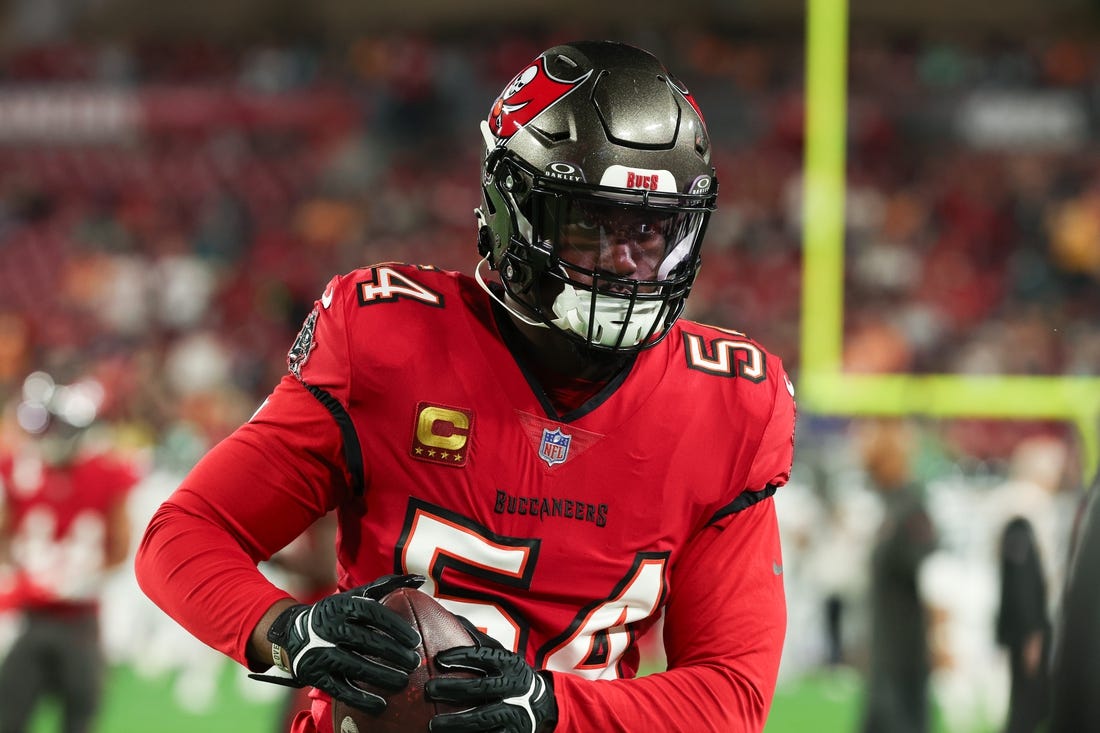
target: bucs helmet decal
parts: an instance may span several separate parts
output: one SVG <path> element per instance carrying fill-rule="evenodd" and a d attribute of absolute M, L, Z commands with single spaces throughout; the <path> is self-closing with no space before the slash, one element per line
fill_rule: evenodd
<path fill-rule="evenodd" d="M 491 131 L 499 139 L 508 139 L 525 125 L 581 84 L 590 76 L 591 70 L 575 80 L 565 80 L 554 77 L 546 68 L 544 58 L 540 57 L 517 75 L 502 92 L 493 105 L 488 120 Z"/>

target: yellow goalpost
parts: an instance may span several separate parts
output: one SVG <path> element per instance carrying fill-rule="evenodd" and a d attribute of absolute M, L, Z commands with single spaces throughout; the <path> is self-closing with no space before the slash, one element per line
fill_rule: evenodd
<path fill-rule="evenodd" d="M 1100 458 L 1100 376 L 1071 376 L 847 374 L 842 369 L 844 277 L 844 230 L 847 84 L 848 0 L 807 0 L 806 85 L 806 138 L 803 209 L 803 263 L 801 317 L 801 366 L 798 389 L 799 404 L 812 413 L 851 416 L 884 416 L 917 415 L 939 418 L 973 418 L 1062 420 L 1075 426 L 1079 436 L 1086 486 L 1096 472 Z"/>

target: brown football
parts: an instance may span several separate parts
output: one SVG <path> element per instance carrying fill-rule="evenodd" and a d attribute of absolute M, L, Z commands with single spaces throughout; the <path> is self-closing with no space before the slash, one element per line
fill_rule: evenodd
<path fill-rule="evenodd" d="M 472 672 L 444 671 L 436 667 L 434 659 L 438 652 L 457 646 L 470 645 L 475 642 L 460 621 L 428 594 L 412 588 L 400 588 L 381 598 L 381 603 L 394 611 L 416 628 L 422 639 L 418 652 L 424 662 L 410 676 L 409 684 L 401 691 L 385 692 L 365 683 L 357 683 L 362 687 L 383 696 L 387 702 L 386 710 L 382 714 L 375 716 L 336 700 L 332 703 L 334 733 L 427 733 L 430 719 L 438 712 L 446 712 L 456 710 L 451 706 L 425 699 L 424 686 L 427 680 L 437 677 L 474 677 Z"/>

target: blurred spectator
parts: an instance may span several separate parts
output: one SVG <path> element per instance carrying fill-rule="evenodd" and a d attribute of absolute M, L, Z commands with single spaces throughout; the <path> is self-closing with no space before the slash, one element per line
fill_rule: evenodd
<path fill-rule="evenodd" d="M 1085 730 L 1100 730 L 1100 696 L 1096 695 L 1100 669 L 1100 590 L 1096 580 L 1100 575 L 1100 472 L 1098 472 L 1082 502 L 1071 563 L 1064 592 L 1064 600 L 1056 628 L 1051 674 L 1050 711 L 1048 733 L 1074 733 Z"/>
<path fill-rule="evenodd" d="M 882 498 L 885 512 L 872 548 L 870 574 L 870 657 L 862 726 L 863 733 L 927 733 L 930 729 L 930 708 L 929 679 L 931 664 L 927 613 L 921 596 L 918 576 L 921 564 L 934 549 L 936 540 L 932 522 L 924 507 L 920 487 L 914 484 L 911 463 L 918 437 L 911 425 L 900 421 L 882 420 L 866 424 L 858 436 L 863 463 L 869 480 Z"/>
<path fill-rule="evenodd" d="M 0 733 L 24 733 L 39 703 L 53 697 L 60 706 L 62 730 L 66 733 L 85 733 L 92 731 L 104 683 L 105 667 L 99 632 L 99 595 L 108 572 L 127 559 L 131 528 L 126 510 L 127 495 L 138 480 L 135 469 L 107 455 L 90 450 L 85 441 L 102 399 L 99 385 L 89 380 L 59 385 L 45 372 L 34 372 L 23 382 L 22 399 L 14 408 L 14 418 L 28 437 L 19 443 L 5 442 L 0 466 L 0 572 L 5 575 L 6 601 L 22 615 L 19 634 L 0 663 L 0 689 L 5 690 L 0 712 Z"/>
<path fill-rule="evenodd" d="M 998 643 L 1007 649 L 1010 661 L 1010 689 L 1008 718 L 1003 729 L 1004 733 L 1034 733 L 1046 717 L 1049 690 L 1047 662 L 1051 627 L 1047 606 L 1047 590 L 1038 548 L 1030 521 L 1023 517 L 1014 517 L 1004 528 L 1000 546 L 1001 596 L 996 628 Z"/>
<path fill-rule="evenodd" d="M 1064 583 L 1077 495 L 1071 488 L 1078 484 L 1069 475 L 1074 468 L 1066 441 L 1052 435 L 1037 435 L 1020 442 L 1012 453 L 1006 480 L 990 488 L 983 509 L 997 535 L 1001 535 L 1009 524 L 1019 516 L 1028 520 L 1031 538 L 1036 545 L 1035 560 L 1040 563 L 1040 570 L 1048 592 L 1046 596 L 1046 613 L 1048 618 L 1053 617 L 1060 602 L 1060 593 Z M 991 538 L 992 556 L 999 556 L 1002 537 Z"/>
<path fill-rule="evenodd" d="M 1006 733 L 1034 732 L 1045 718 L 1049 697 L 1048 676 L 1051 639 L 1051 619 L 1058 613 L 1069 554 L 1076 494 L 1068 489 L 1068 484 L 1077 485 L 1067 476 L 1074 468 L 1066 442 L 1054 435 L 1036 435 L 1020 442 L 1013 451 L 1006 480 L 989 491 L 983 511 L 999 535 L 993 542 L 1001 572 L 1001 598 L 995 622 L 996 638 L 1009 657 L 1009 695 L 1005 726 Z"/>

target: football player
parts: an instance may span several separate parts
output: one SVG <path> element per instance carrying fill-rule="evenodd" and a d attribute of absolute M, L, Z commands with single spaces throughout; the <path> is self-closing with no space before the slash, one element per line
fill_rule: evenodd
<path fill-rule="evenodd" d="M 540 54 L 507 85 L 481 126 L 484 146 L 478 244 L 483 260 L 472 277 L 423 265 L 376 264 L 331 279 L 289 351 L 289 372 L 249 422 L 210 452 L 150 520 L 135 566 L 145 593 L 193 634 L 256 672 L 278 666 L 289 683 L 314 687 L 312 709 L 299 714 L 295 731 L 329 731 L 332 697 L 375 713 L 386 707 L 381 690 L 401 689 L 418 664 L 416 631 L 375 600 L 400 585 L 420 586 L 483 633 L 484 644 L 441 652 L 437 665 L 475 671 L 473 678 L 429 681 L 427 695 L 460 711 L 435 716 L 432 731 L 635 731 L 639 730 L 760 731 L 772 700 L 785 628 L 782 560 L 772 495 L 790 477 L 795 416 L 793 388 L 779 359 L 742 333 L 680 319 L 700 263 L 700 247 L 719 189 L 703 117 L 687 89 L 650 53 L 616 42 L 583 42 L 557 46 Z M 339 594 L 302 605 L 267 580 L 255 567 L 331 509 L 338 513 Z M 638 641 L 661 627 L 668 671 L 638 677 Z"/>
<path fill-rule="evenodd" d="M 47 372 L 38 371 L 27 376 L 13 414 L 20 438 L 6 441 L 0 449 L 0 592 L 7 597 L 2 601 L 20 615 L 19 632 L 0 664 L 0 689 L 5 690 L 0 708 L 0 733 L 27 731 L 38 705 L 51 697 L 59 704 L 64 731 L 92 731 L 102 692 L 106 668 L 99 632 L 99 601 L 108 572 L 122 565 L 129 554 L 131 535 L 127 506 L 128 496 L 139 479 L 139 472 L 128 462 L 86 445 L 85 437 L 96 418 L 102 398 L 102 387 L 92 378 L 61 385 Z"/>

